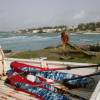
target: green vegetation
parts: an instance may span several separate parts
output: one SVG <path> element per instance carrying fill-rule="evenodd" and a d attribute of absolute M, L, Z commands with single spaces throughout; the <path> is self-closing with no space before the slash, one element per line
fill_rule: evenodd
<path fill-rule="evenodd" d="M 46 48 L 42 50 L 34 51 L 26 51 L 14 54 L 15 55 L 11 55 L 8 57 L 19 58 L 23 58 L 28 59 L 33 58 L 46 57 L 49 59 L 47 60 L 62 61 L 67 61 L 78 62 L 82 62 L 86 63 L 84 62 L 96 63 L 100 63 L 100 53 L 97 53 L 97 55 L 90 55 L 88 56 L 81 52 L 79 52 L 75 50 L 69 49 L 69 52 L 65 55 L 63 57 L 62 48 L 60 47 L 49 47 L 51 48 Z"/>
<path fill-rule="evenodd" d="M 89 31 L 87 30 L 92 31 L 97 31 L 98 28 L 100 28 L 100 22 L 92 22 L 88 23 L 83 23 L 79 24 L 76 30 L 79 29 L 77 30 L 84 31 Z"/>
<path fill-rule="evenodd" d="M 98 33 L 96 32 L 100 33 L 100 22 L 90 22 L 88 23 L 81 23 L 77 25 L 77 28 L 76 26 L 72 26 L 69 28 L 68 29 L 69 32 L 76 32 L 81 33 L 88 32 L 92 32 L 96 33 L 94 32 Z"/>

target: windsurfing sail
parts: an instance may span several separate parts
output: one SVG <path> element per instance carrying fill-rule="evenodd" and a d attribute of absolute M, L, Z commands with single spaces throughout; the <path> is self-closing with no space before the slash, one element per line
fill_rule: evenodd
<path fill-rule="evenodd" d="M 65 83 L 65 79 L 66 80 L 81 77 L 79 75 L 68 73 L 66 73 L 58 71 L 44 70 L 39 67 L 29 65 L 17 62 L 13 62 L 11 65 L 11 68 L 16 72 L 21 73 L 25 73 L 23 72 L 28 73 L 30 73 L 39 77 L 42 77 L 44 79 L 50 79 L 54 81 L 54 82 L 58 82 L 63 84 L 63 83 Z M 67 86 L 72 87 L 86 87 L 90 85 L 88 84 L 92 85 L 89 83 L 94 83 L 94 80 L 93 79 L 88 77 L 83 77 L 85 78 L 80 78 L 75 80 L 71 80 L 67 82 L 66 82 L 67 83 L 63 85 Z"/>
<path fill-rule="evenodd" d="M 49 84 L 45 83 L 44 83 L 43 79 L 42 81 L 38 78 L 39 79 L 34 82 L 31 81 L 26 78 L 25 79 L 25 74 L 24 77 L 21 75 L 17 73 L 13 72 L 12 71 L 12 75 L 10 72 L 10 76 L 7 78 L 6 83 L 12 85 L 10 86 L 14 86 L 16 89 L 17 90 L 21 91 L 26 92 L 33 95 L 38 98 L 42 100 L 55 100 L 53 99 L 60 100 L 70 100 L 67 96 L 63 95 L 60 91 L 59 93 L 59 89 Z"/>

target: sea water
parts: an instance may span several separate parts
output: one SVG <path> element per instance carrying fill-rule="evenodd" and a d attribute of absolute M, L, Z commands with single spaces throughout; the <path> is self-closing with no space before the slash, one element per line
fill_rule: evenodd
<path fill-rule="evenodd" d="M 1 32 L 0 35 L 0 45 L 1 45 L 3 49 L 9 49 L 15 51 L 22 51 L 33 50 L 37 50 L 42 49 L 48 47 L 60 45 L 61 43 L 60 33 L 36 33 L 20 34 L 16 33 L 18 34 L 11 32 Z M 100 44 L 100 34 L 80 34 L 72 33 L 69 35 L 70 39 L 70 43 L 73 44 L 92 44 L 90 45 L 94 44 L 92 45 L 96 44 Z"/>

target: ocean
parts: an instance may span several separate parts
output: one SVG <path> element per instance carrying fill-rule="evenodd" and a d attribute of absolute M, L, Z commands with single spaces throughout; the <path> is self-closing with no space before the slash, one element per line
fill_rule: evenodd
<path fill-rule="evenodd" d="M 4 50 L 5 49 L 6 49 L 14 51 L 22 51 L 33 50 L 37 50 L 52 46 L 56 46 L 60 44 L 61 44 L 60 33 L 35 33 L 23 34 L 25 35 L 20 34 L 16 33 L 18 34 L 11 32 L 0 32 L 0 44 Z M 92 45 L 97 44 L 99 43 L 100 45 L 100 34 L 94 34 L 96 33 L 92 34 L 90 33 L 80 34 L 72 33 L 69 35 L 70 39 L 70 43 L 73 44 L 78 44 L 76 45 L 82 44 L 82 45 L 86 44 L 90 44 Z"/>

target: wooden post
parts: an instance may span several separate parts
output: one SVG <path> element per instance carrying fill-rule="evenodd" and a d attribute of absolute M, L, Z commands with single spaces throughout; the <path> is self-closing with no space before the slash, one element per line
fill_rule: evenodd
<path fill-rule="evenodd" d="M 6 75 L 5 74 L 5 60 L 4 59 L 5 57 L 2 49 L 0 45 L 0 76 Z"/>
<path fill-rule="evenodd" d="M 41 65 L 41 67 L 47 69 L 48 67 L 47 62 L 45 60 L 48 58 L 46 57 L 40 57 Z"/>

